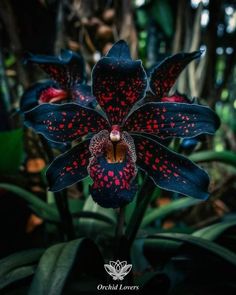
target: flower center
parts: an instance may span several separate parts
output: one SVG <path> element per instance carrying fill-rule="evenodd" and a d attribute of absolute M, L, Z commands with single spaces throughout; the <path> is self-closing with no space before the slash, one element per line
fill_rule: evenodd
<path fill-rule="evenodd" d="M 110 133 L 110 139 L 112 142 L 116 142 L 120 141 L 121 137 L 120 131 L 120 127 L 118 125 L 114 125 L 113 124 L 112 129 Z"/>
<path fill-rule="evenodd" d="M 126 157 L 127 151 L 127 145 L 123 142 L 116 142 L 108 141 L 105 150 L 105 156 L 108 163 L 120 163 L 124 162 Z"/>

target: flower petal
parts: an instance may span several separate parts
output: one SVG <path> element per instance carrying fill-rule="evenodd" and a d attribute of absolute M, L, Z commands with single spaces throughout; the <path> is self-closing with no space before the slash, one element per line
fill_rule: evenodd
<path fill-rule="evenodd" d="M 89 139 L 80 143 L 76 146 L 71 149 L 58 157 L 53 161 L 47 170 L 46 175 L 48 180 L 49 186 L 49 190 L 54 191 L 58 191 L 63 189 L 79 181 L 88 176 L 87 167 L 89 163 L 90 154 L 89 149 Z"/>
<path fill-rule="evenodd" d="M 92 196 L 95 202 L 96 202 L 101 206 L 107 208 L 117 208 L 123 206 L 132 201 L 134 197 L 137 190 L 137 186 L 133 182 L 134 177 L 135 177 L 137 172 L 136 165 L 128 158 L 125 162 L 119 163 L 108 163 L 103 155 L 99 157 L 93 157 L 90 162 L 88 169 L 90 175 L 94 182 L 90 190 Z"/>
<path fill-rule="evenodd" d="M 25 124 L 29 127 L 33 128 L 39 133 L 43 134 L 47 138 L 52 141 L 61 142 L 69 142 L 89 133 L 95 133 L 103 129 L 109 128 L 108 122 L 96 111 L 79 105 L 74 103 L 69 103 L 61 105 L 51 104 L 43 104 L 34 108 L 34 109 L 30 111 L 25 113 Z"/>
<path fill-rule="evenodd" d="M 70 89 L 75 85 L 83 82 L 86 80 L 85 75 L 85 69 L 83 57 L 78 53 L 73 52 L 69 50 L 62 50 L 60 55 L 58 56 L 37 55 L 29 54 L 25 57 L 25 62 L 29 62 L 37 64 L 57 82 L 59 83 L 62 88 Z"/>
<path fill-rule="evenodd" d="M 151 102 L 143 105 L 137 109 L 129 116 L 124 125 L 123 129 L 127 131 L 134 132 L 153 133 L 162 139 L 170 137 L 194 137 L 200 134 L 213 134 L 218 128 L 220 124 L 220 121 L 217 115 L 208 107 L 194 104 L 178 103 L 159 103 Z"/>
<path fill-rule="evenodd" d="M 194 51 L 196 52 L 188 53 L 180 53 L 167 58 L 157 66 L 155 67 L 150 76 L 150 87 L 152 91 L 157 97 L 158 98 L 160 98 L 167 95 L 169 91 L 172 87 L 180 74 L 185 67 L 193 60 L 200 57 L 202 53 L 202 51 Z"/>
<path fill-rule="evenodd" d="M 197 166 L 192 162 L 186 158 L 169 150 L 158 142 L 144 136 L 138 135 L 132 135 L 135 143 L 137 156 L 137 166 L 146 172 L 156 185 L 164 189 L 177 192 L 187 196 L 189 196 L 201 199 L 206 199 L 209 195 L 207 191 L 209 183 L 209 178 L 206 172 Z"/>
<path fill-rule="evenodd" d="M 51 102 L 49 101 L 55 98 L 58 102 L 59 101 L 64 98 L 65 92 L 65 91 L 60 88 L 56 83 L 50 80 L 47 80 L 47 81 L 35 83 L 35 84 L 25 91 L 21 99 L 20 106 L 21 111 L 26 112 L 24 111 L 28 111 L 39 104 L 41 102 Z"/>
<path fill-rule="evenodd" d="M 124 40 L 120 40 L 114 44 L 111 48 L 106 55 L 106 57 L 111 57 L 121 59 L 125 59 L 132 60 L 129 48 L 127 44 Z"/>
<path fill-rule="evenodd" d="M 134 61 L 127 59 L 121 54 L 121 56 L 104 57 L 94 67 L 92 75 L 93 93 L 99 104 L 106 113 L 111 124 L 120 124 L 128 113 L 132 106 L 145 95 L 147 84 L 146 74 L 142 66 L 141 61 Z"/>

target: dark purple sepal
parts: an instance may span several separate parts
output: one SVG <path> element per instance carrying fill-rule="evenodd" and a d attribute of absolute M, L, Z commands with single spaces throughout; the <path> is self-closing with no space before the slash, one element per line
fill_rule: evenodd
<path fill-rule="evenodd" d="M 147 85 L 147 77 L 142 65 L 141 61 L 133 61 L 128 59 L 113 57 L 104 57 L 94 67 L 92 74 L 92 88 L 93 94 L 96 98 L 99 104 L 106 114 L 112 126 L 113 124 L 121 124 L 123 120 L 135 103 L 144 97 Z"/>
<path fill-rule="evenodd" d="M 34 108 L 30 111 L 25 113 L 25 122 L 26 126 L 33 128 L 37 133 L 41 133 L 47 138 L 52 141 L 59 142 L 70 142 L 80 137 L 90 133 L 96 133 L 104 129 L 109 129 L 109 125 L 106 119 L 101 116 L 97 111 L 86 107 L 81 106 L 75 103 L 67 103 L 62 105 L 52 104 L 43 104 Z"/>
<path fill-rule="evenodd" d="M 114 44 L 111 48 L 106 55 L 106 57 L 110 57 L 118 59 L 125 59 L 132 60 L 129 48 L 127 44 L 124 40 L 120 40 Z"/>
<path fill-rule="evenodd" d="M 200 57 L 203 52 L 199 50 L 191 53 L 179 53 L 174 55 L 167 58 L 153 69 L 150 76 L 150 86 L 151 90 L 156 96 L 159 99 L 163 97 L 168 95 L 168 93 L 172 87 L 175 83 L 178 77 L 182 71 L 191 61 Z"/>
<path fill-rule="evenodd" d="M 163 139 L 171 137 L 180 137 L 187 138 L 194 137 L 201 134 L 212 134 L 220 127 L 220 120 L 216 113 L 208 107 L 195 104 L 175 103 L 150 102 L 143 105 L 131 113 L 125 122 L 123 129 L 130 132 L 147 133 L 152 133 Z"/>
<path fill-rule="evenodd" d="M 89 163 L 90 154 L 89 149 L 89 144 L 90 140 L 87 140 L 80 143 L 68 151 L 56 158 L 47 169 L 46 175 L 48 182 L 49 186 L 49 190 L 55 192 L 63 189 L 83 179 L 88 176 L 87 167 Z"/>
<path fill-rule="evenodd" d="M 145 171 L 149 177 L 153 180 L 156 185 L 166 190 L 177 192 L 183 195 L 205 200 L 209 195 L 208 191 L 209 181 L 208 175 L 205 171 L 183 156 L 168 149 L 158 142 L 144 136 L 132 134 L 136 148 L 137 160 L 136 164 L 140 169 Z"/>
<path fill-rule="evenodd" d="M 84 61 L 82 56 L 78 53 L 73 52 L 69 50 L 61 50 L 61 54 L 58 56 L 38 55 L 30 54 L 30 53 L 25 56 L 24 61 L 26 63 L 30 62 L 38 65 L 48 74 L 49 74 L 52 79 L 59 83 L 61 87 L 67 89 L 71 89 L 74 85 L 79 84 L 85 82 L 86 78 Z"/>

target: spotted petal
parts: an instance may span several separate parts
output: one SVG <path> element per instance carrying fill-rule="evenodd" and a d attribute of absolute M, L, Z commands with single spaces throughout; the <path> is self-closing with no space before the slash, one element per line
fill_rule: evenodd
<path fill-rule="evenodd" d="M 89 149 L 89 140 L 80 143 L 76 146 L 71 149 L 58 157 L 54 160 L 47 170 L 46 175 L 48 180 L 49 186 L 50 191 L 58 191 L 63 189 L 79 181 L 88 176 L 87 167 L 89 163 L 90 154 Z"/>
<path fill-rule="evenodd" d="M 167 58 L 157 66 L 155 67 L 150 76 L 150 87 L 152 91 L 157 97 L 158 98 L 162 98 L 163 96 L 167 96 L 168 93 L 176 81 L 178 77 L 184 68 L 193 60 L 200 57 L 202 53 L 202 51 L 195 51 L 197 52 L 187 53 L 180 53 Z"/>
<path fill-rule="evenodd" d="M 47 73 L 51 76 L 52 79 L 59 83 L 62 88 L 69 89 L 78 83 L 82 83 L 86 80 L 85 75 L 85 70 L 84 61 L 81 55 L 78 53 L 73 52 L 69 50 L 62 50 L 60 55 L 58 56 L 37 55 L 29 54 L 25 57 L 25 62 L 29 62 L 37 64 Z"/>
<path fill-rule="evenodd" d="M 69 142 L 74 140 L 89 133 L 96 133 L 101 130 L 109 128 L 108 122 L 96 111 L 92 109 L 84 107 L 74 103 L 70 103 L 61 105 L 51 104 L 43 104 L 37 107 L 30 111 L 25 113 L 25 124 L 29 127 L 33 128 L 39 133 L 43 134 L 47 138 L 52 141 L 59 142 Z"/>
<path fill-rule="evenodd" d="M 128 113 L 132 106 L 145 95 L 147 84 L 146 74 L 142 66 L 141 61 L 133 61 L 124 54 L 117 55 L 117 52 L 113 53 L 111 52 L 108 56 L 101 59 L 95 66 L 92 73 L 93 93 L 99 104 L 106 113 L 111 124 L 120 124 Z"/>
<path fill-rule="evenodd" d="M 90 175 L 94 182 L 90 189 L 93 200 L 103 207 L 108 208 L 116 208 L 121 207 L 132 201 L 137 191 L 137 186 L 133 179 L 136 175 L 137 172 L 135 164 L 127 158 L 126 161 L 119 163 L 108 163 L 104 156 L 101 156 L 92 158 L 88 169 Z"/>
<path fill-rule="evenodd" d="M 151 102 L 143 105 L 136 110 L 129 116 L 124 125 L 123 129 L 127 131 L 134 132 L 152 133 L 163 139 L 170 137 L 193 137 L 202 134 L 213 134 L 218 128 L 220 124 L 220 121 L 217 115 L 208 107 L 194 104 L 178 103 L 159 103 Z"/>
<path fill-rule="evenodd" d="M 209 178 L 206 172 L 186 158 L 169 150 L 158 142 L 144 136 L 138 135 L 132 135 L 136 146 L 137 162 L 138 167 L 146 172 L 156 185 L 164 189 L 177 192 L 187 196 L 201 199 L 205 199 L 209 196 L 208 192 Z"/>

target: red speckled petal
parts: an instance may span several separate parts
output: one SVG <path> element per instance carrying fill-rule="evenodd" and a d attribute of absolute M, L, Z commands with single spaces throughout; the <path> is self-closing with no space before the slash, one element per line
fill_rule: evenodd
<path fill-rule="evenodd" d="M 141 169 L 147 172 L 150 178 L 152 178 L 156 185 L 164 189 L 181 193 L 181 194 L 201 199 L 206 199 L 209 195 L 207 191 L 209 183 L 209 178 L 206 172 L 184 157 L 171 151 L 156 141 L 141 135 L 132 135 L 135 143 L 137 156 L 137 166 Z"/>
<path fill-rule="evenodd" d="M 29 62 L 37 64 L 48 74 L 50 75 L 52 79 L 59 83 L 62 88 L 70 89 L 75 85 L 83 82 L 86 80 L 85 75 L 84 61 L 81 55 L 78 53 L 73 52 L 69 50 L 62 50 L 60 55 L 58 56 L 37 55 L 29 54 L 25 57 L 25 63 Z"/>
<path fill-rule="evenodd" d="M 111 124 L 120 124 L 128 113 L 134 104 L 144 96 L 145 94 L 147 83 L 146 74 L 142 66 L 141 61 L 133 61 L 129 59 L 112 57 L 104 57 L 95 66 L 92 73 L 93 93 L 99 104 L 106 113 Z"/>
<path fill-rule="evenodd" d="M 194 137 L 200 134 L 206 133 L 207 134 L 213 134 L 218 128 L 220 124 L 218 116 L 208 107 L 194 104 L 176 103 L 154 103 L 150 102 L 145 104 L 136 110 L 129 116 L 124 125 L 123 129 L 127 131 L 149 133 L 155 134 L 162 139 L 170 137 Z"/>
<path fill-rule="evenodd" d="M 85 178 L 88 174 L 87 167 L 89 163 L 90 154 L 89 149 L 89 140 L 80 143 L 74 147 L 70 150 L 56 158 L 52 163 L 47 170 L 46 175 L 48 180 L 49 186 L 50 191 L 58 191 L 63 189 Z"/>
<path fill-rule="evenodd" d="M 202 51 L 195 51 L 197 52 L 187 53 L 180 53 L 167 58 L 156 67 L 155 67 L 150 76 L 150 87 L 152 91 L 157 97 L 158 98 L 162 98 L 162 97 L 167 95 L 169 91 L 172 87 L 176 81 L 178 77 L 184 68 L 193 60 L 200 57 L 202 53 Z"/>
<path fill-rule="evenodd" d="M 109 208 L 117 208 L 123 206 L 131 201 L 132 201 L 137 189 L 136 185 L 133 182 L 137 172 L 137 169 L 135 164 L 130 157 L 127 157 L 125 162 L 119 163 L 108 163 L 103 155 L 98 157 L 93 157 L 90 162 L 88 170 L 91 177 L 93 181 L 93 184 L 90 191 L 95 202 L 104 207 Z"/>
<path fill-rule="evenodd" d="M 101 130 L 109 128 L 109 125 L 106 120 L 99 113 L 92 109 L 86 108 L 74 103 L 70 103 L 61 105 L 51 104 L 43 104 L 37 107 L 30 111 L 25 113 L 25 124 L 29 127 L 33 128 L 39 133 L 43 134 L 47 138 L 52 141 L 61 142 L 69 142 L 89 133 L 96 133 Z"/>

